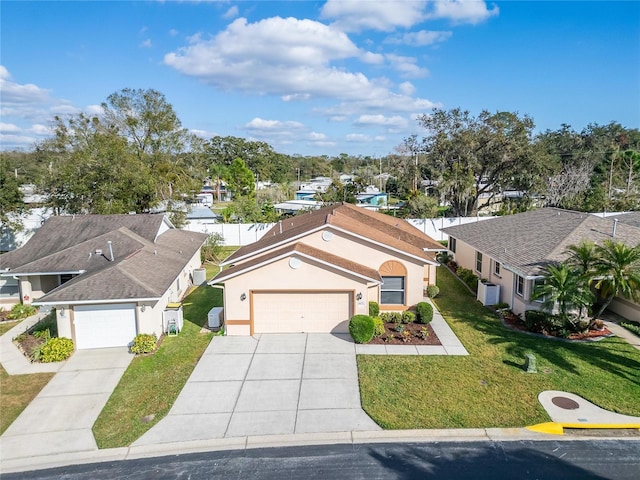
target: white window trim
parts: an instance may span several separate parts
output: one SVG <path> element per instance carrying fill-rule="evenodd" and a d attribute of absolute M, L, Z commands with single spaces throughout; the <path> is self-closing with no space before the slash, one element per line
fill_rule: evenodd
<path fill-rule="evenodd" d="M 494 261 L 493 275 L 498 278 L 502 278 L 501 275 L 501 263 L 497 261 Z"/>
<path fill-rule="evenodd" d="M 483 253 L 479 251 L 476 251 L 475 262 L 475 271 L 482 274 Z M 478 269 L 478 261 L 480 261 L 480 269 Z"/>
<path fill-rule="evenodd" d="M 521 276 L 516 274 L 515 277 L 515 294 L 519 296 L 520 297 L 524 298 L 525 283 L 525 279 Z M 519 293 L 518 288 L 520 283 L 520 280 L 522 280 L 522 288 L 520 292 Z"/>
<path fill-rule="evenodd" d="M 403 279 L 403 289 L 384 289 L 384 280 L 385 276 L 382 277 L 383 281 L 382 285 L 380 287 L 380 305 L 405 305 L 407 297 L 406 296 L 406 276 L 392 275 L 387 276 L 390 277 L 397 277 Z M 382 303 L 382 295 L 383 291 L 390 292 L 402 292 L 403 302 L 398 304 L 399 303 Z"/>

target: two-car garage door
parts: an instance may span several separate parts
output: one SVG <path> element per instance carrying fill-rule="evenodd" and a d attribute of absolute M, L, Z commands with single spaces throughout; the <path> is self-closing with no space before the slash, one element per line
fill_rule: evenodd
<path fill-rule="evenodd" d="M 74 318 L 76 349 L 100 348 L 122 346 L 130 344 L 136 334 L 136 321 L 135 304 L 115 304 L 111 305 L 91 305 L 74 307 Z"/>
<path fill-rule="evenodd" d="M 352 312 L 351 304 L 352 292 L 259 292 L 252 295 L 252 306 L 254 333 L 329 333 L 348 333 L 348 322 Z"/>

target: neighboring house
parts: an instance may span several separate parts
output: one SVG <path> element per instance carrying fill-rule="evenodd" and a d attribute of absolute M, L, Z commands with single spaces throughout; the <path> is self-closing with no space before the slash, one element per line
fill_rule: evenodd
<path fill-rule="evenodd" d="M 175 229 L 165 217 L 160 215 L 81 215 L 50 217 L 23 247 L 0 256 L 0 277 L 5 283 L 1 289 L 12 294 L 0 298 L 7 307 L 19 302 L 41 306 L 54 306 L 56 311 L 59 336 L 73 339 L 77 349 L 128 345 L 137 333 L 163 333 L 163 313 L 168 303 L 179 301 L 191 285 L 192 271 L 200 266 L 200 248 L 208 235 Z"/>
<path fill-rule="evenodd" d="M 640 219 L 637 214 L 620 215 L 615 217 L 601 218 L 591 214 L 552 208 L 545 208 L 442 229 L 449 237 L 449 248 L 459 266 L 472 270 L 478 277 L 499 286 L 499 301 L 507 303 L 515 313 L 522 314 L 525 310 L 541 308 L 541 302 L 530 300 L 536 283 L 541 281 L 542 267 L 566 260 L 568 247 L 586 241 L 600 243 L 608 239 L 623 242 L 631 247 L 640 244 L 640 227 L 633 225 Z M 640 306 L 622 298 L 615 298 L 609 309 L 630 319 L 640 320 Z"/>
<path fill-rule="evenodd" d="M 228 335 L 248 335 L 278 332 L 348 332 L 348 320 L 355 314 L 368 314 L 369 300 L 380 303 L 381 310 L 403 311 L 423 300 L 423 287 L 436 283 L 436 252 L 444 250 L 441 245 L 403 220 L 344 203 L 329 206 L 278 222 L 259 240 L 238 250 L 221 264 L 226 267 L 211 281 L 212 285 L 223 284 L 226 331 Z"/>

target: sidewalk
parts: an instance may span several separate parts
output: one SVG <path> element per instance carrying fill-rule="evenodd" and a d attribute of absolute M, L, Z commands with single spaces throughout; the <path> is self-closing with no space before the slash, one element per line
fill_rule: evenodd
<path fill-rule="evenodd" d="M 615 323 L 609 321 L 605 321 L 605 326 L 614 334 L 618 337 L 622 338 L 626 341 L 631 345 L 640 350 L 640 338 L 625 328 Z"/>

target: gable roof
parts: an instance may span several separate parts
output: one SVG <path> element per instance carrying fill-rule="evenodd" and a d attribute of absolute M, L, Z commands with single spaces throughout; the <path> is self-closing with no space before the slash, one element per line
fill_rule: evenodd
<path fill-rule="evenodd" d="M 615 215 L 614 218 L 617 218 L 621 222 L 633 226 L 640 228 L 640 210 L 635 212 L 630 212 L 628 213 Z"/>
<path fill-rule="evenodd" d="M 211 280 L 210 284 L 222 283 L 229 279 L 245 272 L 250 271 L 283 258 L 297 256 L 313 259 L 343 271 L 363 278 L 369 281 L 378 282 L 382 281 L 380 274 L 376 270 L 361 264 L 299 242 L 280 249 L 272 250 L 268 253 L 260 256 L 257 256 L 248 261 L 235 265 L 220 272 Z"/>
<path fill-rule="evenodd" d="M 36 304 L 75 303 L 91 303 L 96 301 L 158 299 L 165 293 L 189 261 L 207 239 L 208 235 L 200 233 L 173 229 L 167 231 L 158 237 L 155 243 L 145 239 L 123 228 L 118 230 L 125 237 L 129 237 L 132 241 L 131 246 L 137 244 L 138 248 L 128 254 L 117 255 L 122 244 L 114 242 L 114 261 L 102 262 L 97 268 L 89 269 L 84 273 L 61 285 L 37 300 Z"/>
<path fill-rule="evenodd" d="M 468 244 L 482 253 L 488 255 L 497 261 L 515 269 L 521 274 L 534 276 L 538 274 L 544 265 L 562 261 L 567 257 L 566 248 L 586 240 L 601 243 L 605 240 L 614 238 L 631 246 L 640 245 L 640 228 L 620 222 L 616 228 L 615 237 L 611 237 L 614 223 L 612 218 L 602 218 L 586 213 L 553 208 L 542 209 L 441 229 L 445 233 Z"/>
<path fill-rule="evenodd" d="M 254 255 L 262 254 L 272 249 L 288 244 L 313 232 L 326 228 L 332 228 L 366 239 L 371 242 L 408 254 L 430 263 L 436 263 L 434 254 L 424 250 L 442 250 L 443 246 L 405 221 L 383 214 L 371 211 L 346 203 L 330 205 L 314 211 L 280 221 L 275 225 L 258 241 L 242 247 L 226 259 L 221 265 L 227 265 L 250 259 Z"/>
<path fill-rule="evenodd" d="M 118 229 L 123 226 L 143 238 L 153 242 L 161 230 L 162 224 L 166 221 L 163 215 L 135 214 L 137 215 L 90 215 L 52 216 L 41 226 L 23 247 L 6 253 L 0 256 L 1 269 L 12 269 L 32 262 L 47 256 L 64 250 Z"/>

